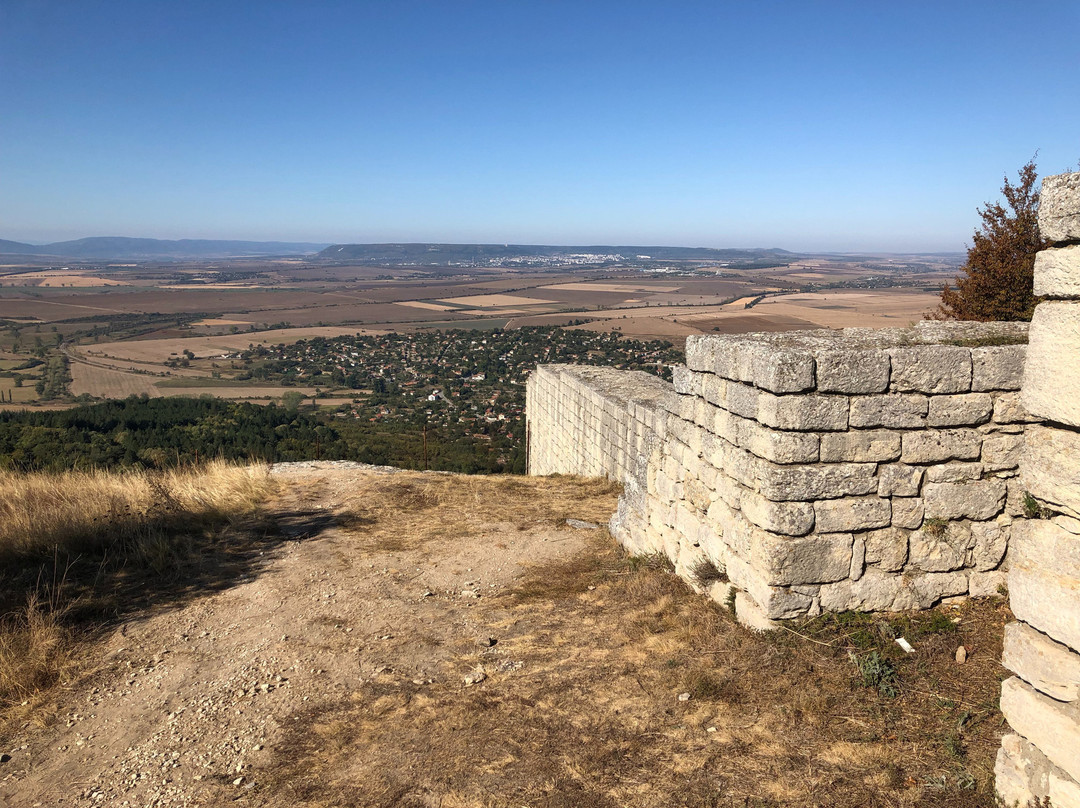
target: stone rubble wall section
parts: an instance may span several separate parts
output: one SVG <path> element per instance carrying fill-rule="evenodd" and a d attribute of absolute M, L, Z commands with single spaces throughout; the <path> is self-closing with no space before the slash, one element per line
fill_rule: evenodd
<path fill-rule="evenodd" d="M 1021 483 L 1042 509 L 1042 517 L 1014 525 L 1008 579 L 1010 604 L 1017 621 L 1005 627 L 1003 665 L 1015 674 L 1002 684 L 1001 710 L 1014 732 L 1003 737 L 996 764 L 996 787 L 1005 804 L 1025 806 L 1048 797 L 1055 808 L 1080 808 L 1080 172 L 1044 178 L 1039 215 L 1040 231 L 1053 245 L 1036 256 L 1035 292 L 1050 299 L 1038 305 L 1032 322 L 1021 396 L 1023 407 L 1045 423 L 1029 427 L 1022 452 Z"/>
<path fill-rule="evenodd" d="M 642 373 L 571 366 L 541 366 L 529 381 L 527 406 L 530 440 L 530 474 L 571 473 L 621 480 L 626 488 L 610 527 L 618 540 L 634 553 L 663 552 L 691 584 L 723 602 L 733 595 L 739 620 L 758 628 L 772 627 L 775 620 L 849 609 L 869 611 L 926 608 L 946 598 L 995 593 L 1005 582 L 1002 567 L 1014 521 L 1023 513 L 1023 492 L 1017 481 L 1020 446 L 1029 418 L 1018 400 L 1027 331 L 1023 324 L 926 323 L 910 329 L 823 331 L 689 338 L 686 367 L 676 367 L 674 386 Z"/>

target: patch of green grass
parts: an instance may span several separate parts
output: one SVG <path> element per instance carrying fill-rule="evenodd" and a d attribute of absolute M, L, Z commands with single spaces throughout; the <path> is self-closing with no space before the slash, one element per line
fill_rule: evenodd
<path fill-rule="evenodd" d="M 1048 517 L 1050 513 L 1037 499 L 1028 492 L 1024 492 L 1023 511 L 1026 518 L 1031 519 L 1043 519 Z"/>

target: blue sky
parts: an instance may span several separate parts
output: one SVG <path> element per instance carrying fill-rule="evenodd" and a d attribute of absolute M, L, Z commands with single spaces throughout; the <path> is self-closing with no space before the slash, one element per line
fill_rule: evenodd
<path fill-rule="evenodd" d="M 982 204 L 1037 151 L 1041 175 L 1075 168 L 1080 154 L 1080 10 L 1078 2 L 827 2 L 652 2 L 401 0 L 370 2 L 3 0 L 0 4 L 0 238 L 40 241 L 96 235 L 344 241 L 427 241 L 783 247 L 794 250 L 961 250 L 968 244 Z"/>

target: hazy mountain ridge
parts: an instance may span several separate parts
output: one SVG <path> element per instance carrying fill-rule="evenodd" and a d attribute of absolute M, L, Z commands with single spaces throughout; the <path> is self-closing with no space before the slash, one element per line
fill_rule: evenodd
<path fill-rule="evenodd" d="M 0 239 L 0 253 L 39 256 L 50 256 L 99 260 L 122 259 L 162 259 L 201 258 L 206 259 L 255 255 L 303 255 L 315 253 L 327 245 L 323 243 L 190 239 L 170 240 L 122 237 L 90 237 L 81 239 L 38 245 Z"/>
<path fill-rule="evenodd" d="M 796 254 L 778 248 L 760 249 L 724 249 L 693 247 L 607 245 L 581 245 L 571 246 L 504 244 L 389 243 L 335 244 L 323 249 L 316 257 L 328 260 L 398 263 L 443 264 L 454 262 L 480 262 L 531 258 L 550 259 L 573 256 L 620 257 L 625 259 L 733 261 L 741 261 L 784 258 L 793 259 Z"/>

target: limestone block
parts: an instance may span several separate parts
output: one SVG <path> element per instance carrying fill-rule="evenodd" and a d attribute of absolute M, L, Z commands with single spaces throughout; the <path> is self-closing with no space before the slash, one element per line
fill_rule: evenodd
<path fill-rule="evenodd" d="M 764 346 L 756 346 L 752 349 L 751 360 L 753 369 L 752 380 L 756 386 L 774 393 L 794 393 L 813 389 L 815 385 L 815 369 L 813 357 L 804 351 L 780 350 Z"/>
<path fill-rule="evenodd" d="M 1080 651 L 1080 540 L 1073 534 L 1045 520 L 1020 520 L 1013 524 L 1009 550 L 1010 566 L 1010 605 L 1015 616 L 1057 641 Z"/>
<path fill-rule="evenodd" d="M 1020 389 L 1023 377 L 1025 358 L 1027 348 L 1026 344 L 976 347 L 971 349 L 972 365 L 972 390 L 977 392 L 981 391 L 1002 390 L 1014 391 Z"/>
<path fill-rule="evenodd" d="M 1005 514 L 1010 517 L 1018 517 L 1024 515 L 1025 511 L 1025 503 L 1027 492 L 1022 480 L 1017 476 L 1006 481 L 1007 488 L 1007 492 L 1005 508 Z"/>
<path fill-rule="evenodd" d="M 1035 747 L 1016 734 L 1003 735 L 995 766 L 995 788 L 1002 801 L 1004 808 L 1028 808 L 1034 801 L 1043 799 L 1049 795 L 1049 773 L 1051 765 Z"/>
<path fill-rule="evenodd" d="M 1039 425 L 1033 425 L 1027 429 L 1020 465 L 1022 480 L 1028 491 L 1034 496 L 1049 503 L 1055 510 L 1059 510 L 1071 516 L 1080 518 L 1080 433 Z"/>
<path fill-rule="evenodd" d="M 890 372 L 890 359 L 888 354 L 881 350 L 843 350 L 818 352 L 816 356 L 816 370 L 817 388 L 819 392 L 858 393 L 863 394 L 884 392 L 888 389 Z"/>
<path fill-rule="evenodd" d="M 968 590 L 967 578 L 963 572 L 916 575 L 889 574 L 869 566 L 859 581 L 846 580 L 822 585 L 819 591 L 820 606 L 825 611 L 896 611 L 928 608 L 946 597 L 965 594 Z"/>
<path fill-rule="evenodd" d="M 1051 805 L 1055 808 L 1080 808 L 1080 783 L 1073 779 L 1063 775 L 1057 769 L 1051 769 L 1048 776 L 1049 783 L 1048 796 Z"/>
<path fill-rule="evenodd" d="M 873 493 L 877 487 L 877 481 L 875 477 L 876 463 L 840 463 L 809 465 L 777 465 L 759 460 L 746 486 L 756 489 L 767 498 L 777 501 L 809 501 L 846 496 L 857 496 Z"/>
<path fill-rule="evenodd" d="M 1041 186 L 1038 218 L 1041 236 L 1053 242 L 1080 241 L 1080 173 L 1066 173 L 1044 177 Z"/>
<path fill-rule="evenodd" d="M 1080 302 L 1048 302 L 1037 306 L 1030 328 L 1030 337 L 1022 393 L 1022 402 L 1027 411 L 1036 416 L 1080 427 Z"/>
<path fill-rule="evenodd" d="M 848 429 L 848 400 L 847 396 L 799 395 L 777 396 L 763 391 L 758 397 L 756 419 L 767 426 L 777 429 L 808 431 L 832 431 Z"/>
<path fill-rule="evenodd" d="M 752 598 L 742 591 L 737 591 L 735 601 L 736 617 L 740 624 L 754 631 L 767 631 L 779 628 L 779 624 L 768 618 L 764 611 L 756 604 Z"/>
<path fill-rule="evenodd" d="M 853 537 L 850 533 L 840 534 L 816 534 L 799 538 L 788 538 L 761 531 L 755 531 L 750 557 L 750 564 L 762 573 L 769 585 L 777 586 L 837 581 L 848 577 L 851 563 Z"/>
<path fill-rule="evenodd" d="M 899 464 L 879 465 L 878 474 L 878 495 L 884 497 L 898 496 L 903 497 L 913 497 L 919 494 L 924 472 L 922 467 Z"/>
<path fill-rule="evenodd" d="M 973 544 L 973 559 L 976 570 L 981 571 L 995 570 L 1001 563 L 1007 550 L 1011 531 L 1011 526 L 996 520 L 984 522 L 972 522 L 970 527 Z"/>
<path fill-rule="evenodd" d="M 1034 269 L 1034 293 L 1038 296 L 1058 298 L 1080 298 L 1080 245 L 1074 244 L 1068 246 L 1043 250 L 1036 254 Z"/>
<path fill-rule="evenodd" d="M 1006 484 L 1003 480 L 991 479 L 974 482 L 952 483 L 925 483 L 922 494 L 927 518 L 952 520 L 965 518 L 982 521 L 996 517 L 1003 509 L 1006 493 Z"/>
<path fill-rule="evenodd" d="M 941 429 L 907 433 L 903 435 L 901 460 L 906 463 L 939 463 L 951 460 L 973 460 L 978 459 L 981 449 L 982 436 L 974 429 Z"/>
<path fill-rule="evenodd" d="M 1074 780 L 1080 777 L 1080 705 L 1058 702 L 1040 693 L 1019 678 L 1013 677 L 1003 681 L 1000 709 L 1011 727 L 1040 750 L 1050 762 L 1061 769 Z"/>
<path fill-rule="evenodd" d="M 985 571 L 968 571 L 968 595 L 972 598 L 998 596 L 1007 589 L 1007 572 L 1000 570 Z"/>
<path fill-rule="evenodd" d="M 913 532 L 909 538 L 909 548 L 908 569 L 914 569 L 925 572 L 947 572 L 959 569 L 966 565 L 973 542 L 971 531 L 957 524 L 947 526 L 945 530 L 940 532 L 924 529 Z"/>
<path fill-rule="evenodd" d="M 1062 702 L 1080 702 L 1080 654 L 1061 644 L 1021 622 L 1012 622 L 1005 627 L 1002 662 L 1006 667 L 1040 692 Z"/>
<path fill-rule="evenodd" d="M 680 394 L 687 395 L 700 396 L 702 387 L 702 374 L 696 373 L 692 371 L 685 365 L 675 365 L 672 369 L 672 380 L 675 391 Z"/>
<path fill-rule="evenodd" d="M 893 572 L 901 570 L 907 561 L 908 553 L 908 531 L 893 528 L 886 528 L 866 532 L 860 536 L 865 543 L 865 563 L 876 565 L 880 570 Z"/>
<path fill-rule="evenodd" d="M 814 527 L 814 505 L 806 502 L 774 502 L 754 492 L 747 491 L 742 495 L 740 505 L 742 513 L 749 521 L 762 528 L 771 532 L 790 536 L 801 536 L 810 532 Z"/>
<path fill-rule="evenodd" d="M 822 533 L 836 533 L 874 529 L 888 526 L 891 521 L 891 508 L 890 501 L 876 496 L 825 500 L 814 503 L 815 521 L 815 529 Z"/>
<path fill-rule="evenodd" d="M 1060 515 L 1052 518 L 1050 521 L 1057 526 L 1075 535 L 1080 535 L 1080 520 L 1066 516 Z"/>
<path fill-rule="evenodd" d="M 925 507 L 921 498 L 894 497 L 891 501 L 892 517 L 892 525 L 899 528 L 914 529 L 921 527 L 924 517 Z"/>
<path fill-rule="evenodd" d="M 981 457 L 982 463 L 988 471 L 997 471 L 1018 468 L 1024 444 L 1024 434 L 1006 434 L 986 437 L 983 442 Z"/>
<path fill-rule="evenodd" d="M 796 591 L 790 587 L 778 587 L 768 585 L 763 577 L 745 561 L 734 556 L 730 561 L 728 572 L 731 581 L 739 589 L 746 592 L 769 619 L 788 619 L 805 614 L 810 609 L 813 599 L 811 595 Z"/>
<path fill-rule="evenodd" d="M 892 370 L 890 387 L 897 392 L 911 392 L 943 394 L 968 392 L 971 388 L 972 372 L 971 349 L 937 344 L 889 349 Z"/>
<path fill-rule="evenodd" d="M 926 469 L 925 482 L 966 482 L 982 479 L 984 468 L 983 463 L 951 462 L 940 465 L 931 466 Z"/>
<path fill-rule="evenodd" d="M 991 418 L 993 407 L 993 400 L 989 393 L 982 392 L 964 394 L 933 396 L 929 399 L 929 409 L 926 424 L 933 427 L 968 426 L 982 424 Z"/>
<path fill-rule="evenodd" d="M 796 432 L 780 431 L 763 426 L 755 421 L 729 414 L 730 422 L 729 433 L 734 432 L 735 443 L 745 449 L 760 457 L 775 463 L 811 463 L 818 461 L 820 436 L 811 432 Z"/>
<path fill-rule="evenodd" d="M 820 439 L 820 461 L 825 462 L 886 462 L 899 459 L 901 450 L 901 437 L 899 433 L 886 430 L 856 430 L 844 432 L 823 434 Z"/>
<path fill-rule="evenodd" d="M 884 394 L 882 395 L 856 396 L 850 400 L 849 427 L 856 428 L 880 427 L 909 429 L 924 427 L 928 411 L 928 397 L 917 394 Z"/>
<path fill-rule="evenodd" d="M 1006 393 L 999 393 L 994 396 L 993 422 L 1001 424 L 1033 422 L 1039 419 L 1030 415 L 1023 407 L 1021 400 L 1021 394 L 1017 392 L 1010 392 Z"/>

